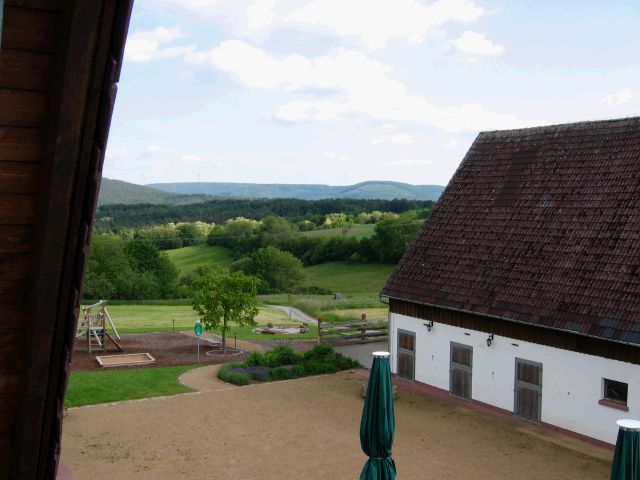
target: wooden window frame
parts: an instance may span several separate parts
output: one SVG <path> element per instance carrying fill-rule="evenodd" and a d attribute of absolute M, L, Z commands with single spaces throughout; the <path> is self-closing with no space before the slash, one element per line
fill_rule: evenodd
<path fill-rule="evenodd" d="M 629 399 L 629 392 L 628 394 L 629 385 L 628 383 L 608 378 L 602 378 L 602 389 L 601 398 L 598 403 L 601 405 L 617 409 L 624 411 L 629 411 L 628 403 Z M 607 382 L 612 382 L 626 386 L 626 398 L 624 402 L 618 399 L 612 398 L 607 396 Z"/>
<path fill-rule="evenodd" d="M 513 413 L 516 418 L 538 425 L 540 425 L 542 420 L 542 399 L 543 377 L 544 372 L 543 363 L 529 360 L 518 357 L 517 356 L 514 361 L 514 398 Z M 537 421 L 520 416 L 516 412 L 518 407 L 517 402 L 518 398 L 517 397 L 518 387 L 523 387 L 539 391 L 538 404 L 538 412 L 539 418 Z M 518 364 L 520 363 L 535 366 L 540 368 L 540 381 L 539 385 L 527 382 L 518 378 Z"/>
<path fill-rule="evenodd" d="M 398 368 L 396 369 L 398 377 L 408 381 L 415 382 L 415 376 L 416 354 L 416 332 L 398 328 L 396 331 L 396 345 L 397 349 L 396 356 L 398 363 Z M 413 358 L 413 365 L 412 370 L 413 374 L 413 378 L 408 378 L 400 375 L 399 370 L 399 357 L 400 353 L 405 353 L 411 355 Z M 408 335 L 413 337 L 413 350 L 409 350 L 399 346 L 400 334 Z"/>

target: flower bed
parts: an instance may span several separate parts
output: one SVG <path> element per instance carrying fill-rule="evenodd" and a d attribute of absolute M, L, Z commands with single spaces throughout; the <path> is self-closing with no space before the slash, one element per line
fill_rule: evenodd
<path fill-rule="evenodd" d="M 258 352 L 251 353 L 243 363 L 231 363 L 224 366 L 219 370 L 218 376 L 221 380 L 238 385 L 247 385 L 253 381 L 261 382 L 283 380 L 336 372 L 360 367 L 360 363 L 334 351 L 331 345 L 319 344 L 305 353 L 296 352 L 287 345 L 279 345 L 264 353 Z"/>

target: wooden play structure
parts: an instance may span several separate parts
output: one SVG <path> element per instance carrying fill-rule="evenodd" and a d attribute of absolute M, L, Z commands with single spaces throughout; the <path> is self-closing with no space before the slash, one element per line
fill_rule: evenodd
<path fill-rule="evenodd" d="M 82 307 L 83 317 L 79 322 L 76 337 L 86 336 L 87 341 L 88 351 L 90 353 L 94 350 L 98 350 L 106 351 L 106 341 L 109 340 L 114 344 L 118 351 L 123 351 L 117 340 L 121 340 L 120 336 L 106 308 L 107 300 L 101 300 L 91 306 Z M 107 330 L 107 321 L 114 335 L 112 336 Z"/>

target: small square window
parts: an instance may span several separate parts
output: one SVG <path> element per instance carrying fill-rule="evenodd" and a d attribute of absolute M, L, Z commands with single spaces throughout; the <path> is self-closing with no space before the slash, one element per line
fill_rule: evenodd
<path fill-rule="evenodd" d="M 628 384 L 621 382 L 608 379 L 604 379 L 604 392 L 603 397 L 604 399 L 620 403 L 620 404 L 627 405 L 628 388 Z"/>

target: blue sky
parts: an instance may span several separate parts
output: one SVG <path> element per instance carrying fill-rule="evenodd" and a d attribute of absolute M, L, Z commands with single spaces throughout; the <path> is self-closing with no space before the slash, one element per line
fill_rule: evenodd
<path fill-rule="evenodd" d="M 603 1 L 337 0 L 137 0 L 134 7 L 103 175 L 136 183 L 195 181 L 349 184 L 367 180 L 392 180 L 418 184 L 447 184 L 478 131 L 640 115 L 640 1 Z"/>

